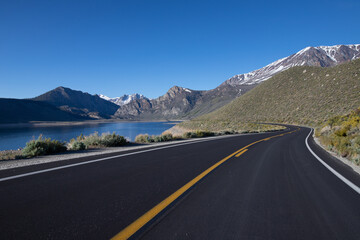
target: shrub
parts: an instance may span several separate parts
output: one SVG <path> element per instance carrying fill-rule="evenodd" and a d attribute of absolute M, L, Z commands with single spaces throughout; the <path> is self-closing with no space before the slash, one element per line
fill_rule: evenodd
<path fill-rule="evenodd" d="M 57 153 L 66 151 L 67 149 L 65 143 L 56 140 L 52 140 L 49 138 L 43 138 L 41 134 L 38 139 L 27 142 L 25 147 L 22 151 L 22 155 L 25 157 L 32 157 Z"/>
<path fill-rule="evenodd" d="M 169 133 L 170 134 L 165 134 L 161 135 L 164 141 L 169 141 L 173 140 L 173 135 Z"/>
<path fill-rule="evenodd" d="M 340 155 L 347 158 L 352 161 L 359 166 L 360 142 L 360 108 L 347 115 L 341 116 L 336 116 L 327 121 L 325 125 L 317 129 L 316 137 L 319 137 L 321 143 L 325 146 L 330 150 L 335 152 Z"/>
<path fill-rule="evenodd" d="M 205 131 L 196 131 L 196 136 L 199 137 L 205 137 L 214 136 L 215 134 L 216 133 Z"/>
<path fill-rule="evenodd" d="M 197 135 L 193 132 L 187 132 L 183 134 L 183 137 L 186 138 L 195 138 L 196 136 Z"/>
<path fill-rule="evenodd" d="M 135 141 L 135 142 L 140 143 L 147 143 L 158 142 L 162 142 L 174 140 L 173 136 L 172 134 L 154 135 L 150 136 L 147 134 L 140 134 L 136 136 Z"/>
<path fill-rule="evenodd" d="M 87 149 L 87 146 L 82 142 L 76 141 L 72 143 L 70 143 L 70 149 L 73 150 L 83 150 Z"/>
<path fill-rule="evenodd" d="M 126 144 L 127 144 L 127 140 L 122 136 L 118 135 L 114 133 L 112 134 L 104 134 L 101 136 L 100 145 L 107 147 L 113 147 L 122 146 Z"/>
<path fill-rule="evenodd" d="M 86 136 L 85 135 L 84 140 L 82 140 L 87 147 L 97 147 L 101 146 L 101 138 L 98 134 L 98 132 L 95 132 L 95 133 L 88 136 Z"/>
<path fill-rule="evenodd" d="M 22 151 L 20 150 L 3 150 L 5 151 L 0 151 L 0 160 L 8 160 L 19 159 L 23 158 L 22 153 Z"/>
<path fill-rule="evenodd" d="M 213 136 L 216 134 L 214 132 L 202 131 L 197 131 L 195 132 L 187 132 L 183 134 L 183 137 L 186 138 L 200 138 L 204 137 Z"/>
<path fill-rule="evenodd" d="M 79 147 L 78 146 L 82 148 L 81 143 L 85 145 L 86 148 L 97 147 L 113 147 L 122 146 L 128 143 L 126 139 L 122 136 L 118 135 L 115 133 L 110 134 L 108 133 L 104 133 L 100 136 L 96 131 L 95 133 L 88 136 L 86 136 L 80 135 L 75 142 L 75 139 L 71 144 L 73 147 L 76 142 L 76 147 Z M 75 150 L 79 150 L 81 149 L 76 149 L 72 147 L 71 148 L 71 149 Z"/>
<path fill-rule="evenodd" d="M 149 140 L 149 135 L 147 134 L 140 134 L 136 136 L 135 141 L 137 143 L 147 143 L 151 142 Z"/>

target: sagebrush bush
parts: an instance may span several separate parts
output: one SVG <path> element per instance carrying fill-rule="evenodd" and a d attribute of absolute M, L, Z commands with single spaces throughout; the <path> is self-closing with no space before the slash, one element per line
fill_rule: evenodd
<path fill-rule="evenodd" d="M 118 135 L 114 133 L 112 134 L 103 134 L 100 141 L 101 145 L 107 147 L 113 147 L 122 146 L 126 144 L 127 144 L 127 140 L 122 136 Z"/>
<path fill-rule="evenodd" d="M 126 145 L 129 142 L 122 136 L 118 135 L 115 133 L 110 134 L 108 133 L 104 133 L 100 136 L 96 131 L 95 133 L 88 136 L 85 136 L 81 135 L 75 140 L 74 138 L 70 143 L 70 148 L 74 150 L 81 150 L 89 148 L 104 147 L 114 147 Z"/>
<path fill-rule="evenodd" d="M 80 141 L 75 141 L 69 144 L 69 148 L 72 150 L 83 150 L 87 149 L 87 146 L 85 145 L 86 144 Z"/>
<path fill-rule="evenodd" d="M 27 142 L 25 147 L 22 151 L 22 155 L 25 157 L 32 157 L 57 153 L 66 151 L 67 150 L 66 143 L 55 140 L 51 140 L 50 138 L 43 138 L 41 134 L 38 139 Z"/>
<path fill-rule="evenodd" d="M 216 134 L 214 132 L 204 131 L 197 131 L 195 132 L 187 132 L 183 134 L 183 137 L 186 138 L 199 138 L 213 136 Z"/>
<path fill-rule="evenodd" d="M 135 142 L 138 143 L 147 143 L 151 142 L 149 140 L 149 135 L 147 134 L 140 134 L 135 137 Z"/>
<path fill-rule="evenodd" d="M 161 142 L 170 141 L 174 140 L 174 139 L 172 134 L 154 135 L 150 136 L 147 134 L 140 134 L 136 136 L 135 141 L 135 142 L 140 143 L 144 143 Z"/>

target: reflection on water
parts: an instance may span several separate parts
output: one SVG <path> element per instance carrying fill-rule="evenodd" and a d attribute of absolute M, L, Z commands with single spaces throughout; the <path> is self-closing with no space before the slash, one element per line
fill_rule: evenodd
<path fill-rule="evenodd" d="M 45 137 L 49 137 L 49 138 L 63 141 L 67 141 L 80 135 L 80 134 L 89 135 L 97 131 L 100 134 L 110 132 L 110 133 L 114 132 L 125 137 L 129 140 L 133 141 L 137 135 L 146 133 L 150 135 L 157 135 L 170 128 L 177 123 L 173 122 L 117 122 L 115 123 L 96 123 L 80 125 L 74 125 L 46 127 L 22 127 L 0 128 L 0 150 L 18 149 L 20 147 L 24 147 L 27 141 L 37 137 L 41 134 Z"/>

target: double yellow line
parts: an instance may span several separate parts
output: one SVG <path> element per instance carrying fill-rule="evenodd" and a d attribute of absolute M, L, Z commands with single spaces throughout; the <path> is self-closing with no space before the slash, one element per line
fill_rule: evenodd
<path fill-rule="evenodd" d="M 154 207 L 132 223 L 112 238 L 112 240 L 121 240 L 130 238 L 134 234 L 146 224 L 159 214 L 162 211 L 198 182 L 211 172 L 229 159 L 234 156 L 239 157 L 247 151 L 249 147 L 260 142 L 267 141 L 273 138 L 281 136 L 292 133 L 300 129 L 299 128 L 293 131 L 277 135 L 259 140 L 252 143 L 240 149 L 226 157 L 221 160 L 200 174 L 192 180 L 172 194 Z"/>

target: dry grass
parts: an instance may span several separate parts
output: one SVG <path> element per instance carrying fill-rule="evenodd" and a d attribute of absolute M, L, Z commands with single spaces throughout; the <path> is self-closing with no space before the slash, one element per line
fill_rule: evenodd
<path fill-rule="evenodd" d="M 328 120 L 325 124 L 320 127 L 316 129 L 316 137 L 318 137 L 322 145 L 329 150 L 334 152 L 343 157 L 345 157 L 351 161 L 353 161 L 356 165 L 360 165 L 360 107 L 349 114 L 342 116 L 336 116 Z"/>
<path fill-rule="evenodd" d="M 3 151 L 0 151 L 0 160 L 8 160 L 21 159 L 22 157 L 22 151 L 20 150 L 7 150 Z"/>

